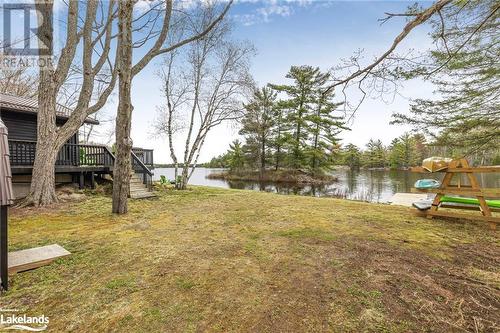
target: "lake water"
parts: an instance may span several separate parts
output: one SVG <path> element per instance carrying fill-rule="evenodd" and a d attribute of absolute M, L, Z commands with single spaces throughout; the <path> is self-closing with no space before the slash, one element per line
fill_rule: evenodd
<path fill-rule="evenodd" d="M 429 174 L 423 174 L 413 173 L 409 171 L 395 170 L 362 170 L 358 171 L 342 170 L 333 171 L 332 174 L 338 178 L 338 181 L 330 185 L 318 186 L 301 186 L 286 184 L 279 184 L 241 181 L 231 181 L 207 179 L 206 177 L 213 172 L 221 172 L 221 169 L 197 168 L 190 180 L 190 185 L 199 185 L 225 188 L 255 190 L 285 194 L 294 194 L 314 196 L 320 196 L 341 197 L 354 200 L 361 200 L 373 202 L 387 202 L 395 192 L 410 192 L 416 180 L 423 178 L 433 178 L 441 180 L 443 173 Z M 478 179 L 483 187 L 500 187 L 500 175 L 491 173 L 479 174 Z M 165 175 L 169 180 L 174 178 L 174 168 L 156 168 L 154 171 L 154 180 L 159 180 L 161 175 Z"/>

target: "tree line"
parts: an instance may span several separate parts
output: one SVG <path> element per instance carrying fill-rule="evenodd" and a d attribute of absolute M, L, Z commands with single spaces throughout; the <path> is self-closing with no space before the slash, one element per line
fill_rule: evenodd
<path fill-rule="evenodd" d="M 379 168 L 404 169 L 415 166 L 420 166 L 425 158 L 433 156 L 454 156 L 458 157 L 463 155 L 463 150 L 452 146 L 446 146 L 438 145 L 439 142 L 428 141 L 424 135 L 419 133 L 415 134 L 406 133 L 393 139 L 389 145 L 384 145 L 380 139 L 370 139 L 368 143 L 362 148 L 351 143 L 342 146 L 338 145 L 329 158 L 333 166 L 347 166 L 351 169 L 370 168 Z M 255 155 L 248 150 L 239 140 L 235 140 L 230 146 L 227 152 L 211 159 L 211 161 L 203 165 L 210 168 L 227 168 L 233 170 L 240 170 L 246 167 L 249 168 L 255 167 Z M 469 155 L 470 162 L 474 165 L 500 165 L 500 148 L 489 150 Z"/>

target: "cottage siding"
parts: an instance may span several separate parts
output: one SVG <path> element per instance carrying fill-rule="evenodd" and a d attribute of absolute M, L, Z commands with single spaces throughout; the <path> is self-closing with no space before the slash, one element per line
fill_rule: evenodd
<path fill-rule="evenodd" d="M 3 120 L 8 129 L 9 135 L 9 139 L 13 140 L 32 141 L 37 141 L 37 128 L 36 115 L 26 114 L 4 110 L 2 109 L 0 112 L 0 116 Z"/>
<path fill-rule="evenodd" d="M 22 112 L 7 110 L 9 109 L 0 109 L 0 116 L 3 120 L 8 129 L 9 133 L 9 139 L 12 140 L 30 141 L 34 142 L 37 141 L 37 118 L 36 114 L 22 113 Z M 78 144 L 78 133 L 74 133 L 76 134 L 68 140 L 68 143 Z M 63 125 L 66 120 L 58 119 L 57 122 L 58 125 Z"/>

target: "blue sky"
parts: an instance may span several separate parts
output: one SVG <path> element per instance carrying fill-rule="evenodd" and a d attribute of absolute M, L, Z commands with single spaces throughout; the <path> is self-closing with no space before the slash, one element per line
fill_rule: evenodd
<path fill-rule="evenodd" d="M 387 49 L 396 35 L 400 32 L 405 23 L 405 18 L 396 18 L 382 25 L 377 20 L 384 16 L 384 12 L 402 12 L 414 2 L 405 1 L 258 1 L 247 0 L 236 3 L 230 11 L 230 15 L 235 24 L 233 38 L 249 40 L 256 48 L 258 53 L 252 62 L 252 75 L 259 84 L 286 82 L 285 75 L 291 65 L 314 65 L 326 70 L 339 63 L 341 58 L 350 57 L 357 49 L 364 49 L 367 62 Z M 409 128 L 389 125 L 392 112 L 404 112 L 408 110 L 409 98 L 431 96 L 432 88 L 421 82 L 407 82 L 400 91 L 401 95 L 387 101 L 376 99 L 369 99 L 360 107 L 351 125 L 352 131 L 340 134 L 344 144 L 353 143 L 362 146 L 371 138 L 380 139 L 386 144 Z M 135 145 L 155 149 L 155 162 L 170 162 L 166 139 L 151 136 L 150 125 L 155 116 L 157 106 L 162 103 L 160 81 L 154 74 L 161 60 L 157 60 L 133 80 L 133 102 L 135 106 L 132 133 Z M 238 137 L 237 127 L 229 125 L 222 125 L 210 133 L 200 159 L 203 162 L 225 151 L 232 140 Z M 398 50 L 402 51 L 412 48 L 423 50 L 430 46 L 426 27 L 420 27 L 414 31 Z M 115 112 L 117 99 L 115 95 L 106 106 L 110 111 Z M 179 139 L 175 146 L 181 148 L 182 143 Z"/>

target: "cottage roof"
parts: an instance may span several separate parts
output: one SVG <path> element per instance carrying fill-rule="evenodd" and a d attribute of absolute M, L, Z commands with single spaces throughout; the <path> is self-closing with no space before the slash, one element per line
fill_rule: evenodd
<path fill-rule="evenodd" d="M 0 108 L 6 108 L 15 111 L 33 113 L 38 113 L 38 100 L 35 98 L 31 98 L 23 97 L 0 93 Z M 56 104 L 56 115 L 61 118 L 66 119 L 70 116 L 72 111 L 71 109 L 60 104 Z M 90 118 L 85 119 L 85 123 L 98 125 L 99 123 L 96 119 Z"/>

